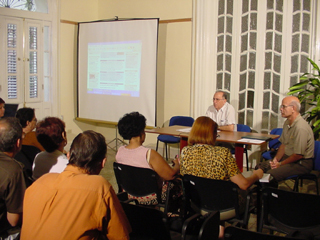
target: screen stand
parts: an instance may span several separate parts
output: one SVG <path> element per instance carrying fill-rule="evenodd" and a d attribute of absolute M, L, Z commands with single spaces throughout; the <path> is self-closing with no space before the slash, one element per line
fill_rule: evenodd
<path fill-rule="evenodd" d="M 107 143 L 107 147 L 116 152 L 117 152 L 118 148 L 118 146 L 121 146 L 126 145 L 128 144 L 119 138 L 118 137 L 118 129 L 116 124 L 115 129 L 116 133 L 116 137 L 114 139 Z M 115 146 L 112 147 L 111 144 L 114 143 L 115 143 Z"/>

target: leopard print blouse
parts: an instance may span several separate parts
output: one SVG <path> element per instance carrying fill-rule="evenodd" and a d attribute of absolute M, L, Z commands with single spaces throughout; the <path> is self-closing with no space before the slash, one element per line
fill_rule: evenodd
<path fill-rule="evenodd" d="M 230 177 L 234 176 L 240 173 L 235 160 L 232 156 L 231 152 L 227 148 L 218 146 L 214 146 L 203 144 L 196 144 L 192 146 L 187 146 L 182 149 L 180 163 L 180 174 L 182 175 L 187 174 L 207 178 L 221 180 L 230 180 Z"/>

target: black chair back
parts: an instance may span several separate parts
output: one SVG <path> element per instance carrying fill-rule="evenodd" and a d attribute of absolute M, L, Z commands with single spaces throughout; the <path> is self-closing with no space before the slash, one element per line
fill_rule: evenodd
<path fill-rule="evenodd" d="M 159 177 L 157 173 L 151 169 L 141 168 L 130 166 L 114 162 L 113 167 L 114 167 L 114 171 L 119 189 L 119 193 L 123 191 L 127 192 L 133 196 L 140 197 L 149 195 L 154 193 L 157 194 L 158 203 L 161 203 L 161 188 L 159 185 Z"/>
<path fill-rule="evenodd" d="M 170 240 L 171 238 L 169 228 L 165 222 L 165 218 L 164 213 L 157 209 L 144 206 L 121 202 L 124 212 L 125 212 L 131 226 L 132 230 L 130 237 L 131 240 L 140 239 L 144 239 L 165 240 L 163 239 Z"/>
<path fill-rule="evenodd" d="M 203 216 L 199 214 L 191 217 L 185 220 L 182 228 L 182 232 L 178 233 L 179 232 L 170 231 L 169 225 L 171 224 L 167 220 L 165 214 L 161 211 L 155 208 L 145 207 L 147 206 L 136 205 L 124 202 L 121 202 L 124 212 L 125 212 L 131 226 L 132 230 L 130 237 L 131 240 L 173 240 L 177 239 L 182 240 L 190 239 L 205 240 L 210 239 L 214 240 L 218 239 L 219 231 L 219 225 L 220 221 L 219 216 L 219 212 L 215 211 L 210 213 Z"/>
<path fill-rule="evenodd" d="M 183 175 L 183 184 L 185 192 L 186 198 L 202 210 L 209 212 L 214 211 L 224 211 L 232 209 L 238 209 L 238 186 L 232 182 L 228 181 L 209 179 L 195 176 L 191 175 Z"/>
<path fill-rule="evenodd" d="M 320 235 L 320 196 L 318 195 L 301 193 L 295 192 L 272 188 L 265 188 L 262 193 L 262 220 L 260 223 L 259 231 L 261 231 L 263 227 L 273 230 L 281 231 L 287 233 L 297 231 L 307 231 L 311 232 L 315 235 Z"/>

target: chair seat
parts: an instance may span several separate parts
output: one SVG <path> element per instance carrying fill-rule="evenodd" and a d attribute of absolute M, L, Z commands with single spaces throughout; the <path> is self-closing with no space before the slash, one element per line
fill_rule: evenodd
<path fill-rule="evenodd" d="M 273 158 L 271 155 L 271 151 L 269 151 L 262 153 L 262 156 L 263 158 L 268 160 Z"/>
<path fill-rule="evenodd" d="M 178 137 L 176 137 L 168 135 L 159 135 L 157 139 L 162 142 L 169 143 L 178 143 L 180 142 L 180 138 Z"/>
<path fill-rule="evenodd" d="M 313 169 L 310 173 L 306 174 L 294 175 L 288 177 L 284 180 L 292 179 L 290 180 L 295 180 L 293 191 L 299 192 L 299 181 L 301 186 L 302 186 L 304 178 L 305 179 L 312 180 L 315 182 L 317 195 L 319 195 L 318 179 L 320 175 L 320 141 L 315 141 L 314 144 L 314 152 Z"/>

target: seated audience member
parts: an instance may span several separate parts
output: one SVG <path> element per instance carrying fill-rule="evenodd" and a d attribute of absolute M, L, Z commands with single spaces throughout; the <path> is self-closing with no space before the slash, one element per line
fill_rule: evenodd
<path fill-rule="evenodd" d="M 1 97 L 0 99 L 0 119 L 4 116 L 5 112 L 5 102 Z"/>
<path fill-rule="evenodd" d="M 250 177 L 246 178 L 242 175 L 229 149 L 219 146 L 215 146 L 218 125 L 211 118 L 204 116 L 201 117 L 197 118 L 192 127 L 188 139 L 188 145 L 182 149 L 180 161 L 180 174 L 185 175 L 186 174 L 205 178 L 221 180 L 231 181 L 238 185 L 240 189 L 245 190 L 258 180 L 264 175 L 262 169 L 253 171 L 253 173 Z M 240 195 L 240 206 L 244 209 L 243 199 L 246 192 L 241 190 Z M 220 237 L 223 236 L 223 228 L 221 227 Z"/>
<path fill-rule="evenodd" d="M 310 126 L 300 115 L 300 102 L 298 98 L 293 96 L 288 96 L 283 99 L 280 108 L 281 114 L 286 120 L 283 125 L 283 131 L 279 139 L 281 143 L 276 155 L 272 161 L 267 161 L 260 163 L 255 167 L 262 169 L 273 176 L 276 181 L 280 181 L 285 179 L 290 176 L 309 173 L 312 169 L 313 165 L 314 149 L 314 137 L 313 132 Z"/>
<path fill-rule="evenodd" d="M 129 144 L 126 146 L 121 146 L 118 150 L 116 157 L 116 162 L 123 164 L 142 168 L 146 168 L 154 170 L 160 177 L 159 181 L 168 180 L 172 180 L 179 171 L 179 164 L 177 159 L 173 160 L 174 164 L 173 168 L 168 165 L 168 164 L 159 153 L 152 149 L 144 147 L 142 144 L 144 143 L 146 135 L 144 130 L 146 126 L 146 118 L 138 112 L 133 112 L 126 114 L 119 120 L 118 125 L 118 129 L 120 134 L 124 139 L 129 140 Z M 153 200 L 150 199 L 149 197 L 138 199 L 139 203 L 152 204 Z M 151 202 L 148 202 L 146 199 L 150 200 Z"/>
<path fill-rule="evenodd" d="M 63 152 L 67 142 L 65 127 L 65 123 L 58 118 L 54 117 L 48 117 L 43 120 L 39 122 L 36 128 L 36 135 L 38 140 L 45 149 L 46 150 L 36 155 L 32 168 L 33 170 L 32 178 L 35 180 L 42 176 L 43 174 L 51 172 L 52 173 L 60 173 L 64 170 L 68 163 L 68 159 Z"/>
<path fill-rule="evenodd" d="M 182 175 L 187 174 L 206 178 L 231 181 L 237 184 L 241 190 L 245 190 L 258 180 L 263 176 L 263 170 L 254 170 L 252 176 L 245 178 L 241 173 L 234 158 L 232 156 L 231 152 L 227 148 L 219 146 L 215 146 L 215 143 L 217 135 L 217 125 L 213 120 L 205 116 L 197 118 L 193 125 L 188 138 L 188 145 L 182 149 L 180 163 L 180 174 Z"/>
<path fill-rule="evenodd" d="M 61 173 L 50 173 L 43 176 L 33 183 L 25 192 L 23 222 L 21 233 L 21 240 L 38 239 L 54 240 L 61 239 L 71 240 L 82 239 L 103 239 L 116 240 L 129 239 L 130 226 L 118 199 L 110 183 L 99 174 L 101 170 L 105 165 L 107 148 L 105 138 L 100 134 L 93 131 L 86 131 L 79 134 L 74 140 L 68 153 L 69 163 L 65 170 Z"/>
<path fill-rule="evenodd" d="M 32 108 L 21 108 L 16 112 L 16 117 L 19 121 L 23 129 L 23 133 L 22 146 L 21 151 L 16 154 L 15 159 L 20 162 L 24 165 L 24 170 L 26 177 L 26 182 L 28 187 L 33 181 L 32 178 L 32 167 L 35 157 L 40 151 L 39 147 L 43 148 L 36 138 L 34 130 L 35 126 L 36 126 L 37 120 L 35 116 L 35 110 Z"/>
<path fill-rule="evenodd" d="M 39 143 L 36 137 L 35 131 L 33 131 L 35 128 L 37 123 L 37 119 L 35 115 L 35 110 L 32 108 L 21 108 L 17 110 L 16 116 L 20 121 L 21 127 L 22 125 L 24 137 L 23 138 L 22 145 L 29 145 L 37 147 L 40 151 L 44 151 L 44 150 L 43 146 Z"/>
<path fill-rule="evenodd" d="M 18 239 L 19 235 L 22 213 L 23 199 L 26 187 L 23 172 L 23 167 L 13 158 L 18 151 L 20 150 L 22 138 L 22 129 L 18 119 L 9 116 L 8 118 L 0 119 L 0 239 Z"/>
<path fill-rule="evenodd" d="M 209 106 L 209 107 L 205 115 L 209 117 L 213 120 L 218 124 L 218 130 L 229 131 L 236 131 L 235 112 L 235 110 L 232 105 L 227 102 L 227 94 L 224 92 L 219 90 L 214 94 L 213 99 L 213 105 Z"/>

